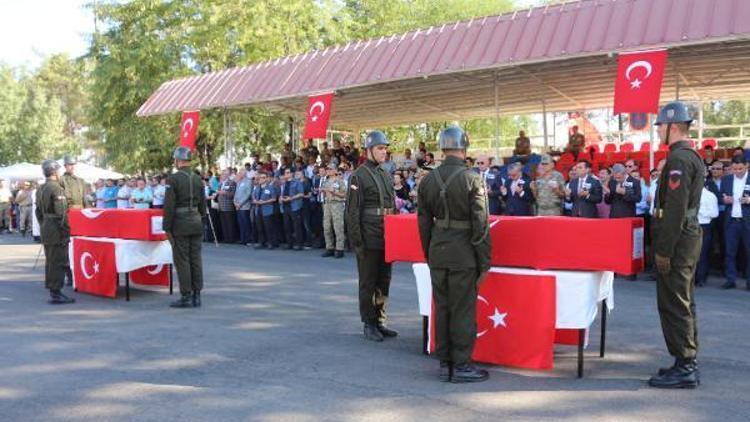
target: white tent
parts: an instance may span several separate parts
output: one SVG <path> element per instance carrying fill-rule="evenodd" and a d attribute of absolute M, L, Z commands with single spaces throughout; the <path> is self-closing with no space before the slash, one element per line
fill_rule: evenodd
<path fill-rule="evenodd" d="M 5 167 L 0 167 L 0 178 L 10 182 L 17 181 L 38 181 L 44 179 L 40 165 L 24 162 Z"/>
<path fill-rule="evenodd" d="M 44 179 L 43 174 L 41 169 L 41 165 L 28 163 L 24 162 L 5 167 L 0 167 L 0 179 L 4 179 L 10 181 L 38 181 Z M 83 163 L 76 164 L 75 174 L 85 180 L 86 182 L 91 183 L 99 179 L 119 179 L 124 177 L 122 174 Z M 62 160 L 58 160 L 61 166 L 60 174 L 64 173 L 64 168 Z"/>
<path fill-rule="evenodd" d="M 88 183 L 92 183 L 99 179 L 120 179 L 125 176 L 116 172 L 79 162 L 75 167 L 75 175 L 83 179 Z M 64 172 L 63 159 L 57 161 L 61 164 L 61 174 Z"/>

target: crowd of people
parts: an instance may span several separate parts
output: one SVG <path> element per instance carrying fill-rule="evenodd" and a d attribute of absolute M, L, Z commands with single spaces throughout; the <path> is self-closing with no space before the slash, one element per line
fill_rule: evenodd
<path fill-rule="evenodd" d="M 343 218 L 349 179 L 354 169 L 362 163 L 363 157 L 353 142 L 344 145 L 337 139 L 330 149 L 325 142 L 320 150 L 311 145 L 296 153 L 287 145 L 277 161 L 268 153 L 263 159 L 258 153 L 242 167 L 201 174 L 209 208 L 204 226 L 204 240 L 210 242 L 237 243 L 259 249 L 284 247 L 295 250 L 318 248 L 325 249 L 323 256 L 341 258 L 349 247 Z M 485 155 L 466 158 L 466 165 L 481 176 L 486 186 L 489 213 L 493 215 L 524 216 L 565 216 L 589 218 L 617 218 L 638 217 L 644 219 L 647 247 L 650 241 L 649 223 L 654 211 L 655 196 L 664 162 L 660 162 L 652 169 L 648 180 L 641 177 L 640 163 L 633 159 L 601 168 L 594 174 L 590 160 L 580 159 L 565 176 L 555 169 L 554 156 L 542 154 L 535 165 L 524 164 L 522 158 L 530 154 L 527 139 L 522 131 L 513 156 L 507 165 Z M 738 274 L 750 275 L 750 184 L 747 177 L 748 166 L 742 149 L 736 149 L 731 162 L 715 160 L 713 148 L 708 147 L 703 153 L 707 177 L 699 218 L 704 231 L 703 249 L 696 274 L 696 285 L 704 286 L 711 271 L 725 274 L 726 280 L 722 288 L 735 288 Z M 163 208 L 167 175 L 96 181 L 85 198 L 88 206 L 99 208 Z M 435 157 L 421 142 L 415 155 L 407 148 L 398 159 L 388 155 L 382 166 L 392 176 L 397 213 L 415 213 L 418 206 L 417 193 L 421 179 L 436 166 Z M 9 185 L 0 179 L 0 230 L 31 234 L 35 183 L 26 181 Z"/>

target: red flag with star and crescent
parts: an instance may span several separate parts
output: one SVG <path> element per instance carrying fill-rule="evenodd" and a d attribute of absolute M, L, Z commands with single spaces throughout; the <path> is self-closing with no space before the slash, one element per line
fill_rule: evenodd
<path fill-rule="evenodd" d="M 552 275 L 525 275 L 502 273 L 491 271 L 481 285 L 476 304 L 477 337 L 472 359 L 479 362 L 531 369 L 552 369 L 554 345 L 556 336 L 556 278 Z M 436 348 L 435 309 L 434 299 L 429 320 L 428 343 L 428 350 L 431 354 Z"/>
<path fill-rule="evenodd" d="M 668 54 L 666 49 L 649 51 L 620 54 L 618 58 L 618 67 L 615 86 L 614 107 L 614 113 L 657 113 L 665 68 Z"/>
<path fill-rule="evenodd" d="M 117 290 L 117 275 L 115 263 L 115 245 L 111 242 L 104 242 L 75 238 L 73 238 L 73 273 L 76 291 L 114 298 Z"/>
<path fill-rule="evenodd" d="M 305 129 L 302 137 L 308 139 L 317 138 L 326 138 L 328 125 L 331 113 L 333 93 L 328 93 L 309 97 L 309 103 L 307 111 Z"/>
<path fill-rule="evenodd" d="M 184 146 L 190 148 L 190 150 L 194 152 L 196 148 L 195 144 L 200 118 L 200 111 L 190 111 L 188 112 L 183 112 L 180 128 L 180 133 L 179 146 Z"/>
<path fill-rule="evenodd" d="M 552 369 L 556 318 L 556 278 L 552 275 L 525 275 L 501 273 L 491 271 L 481 286 L 477 300 L 476 316 L 477 322 L 477 339 L 472 357 L 475 361 L 531 369 Z"/>
<path fill-rule="evenodd" d="M 169 286 L 169 265 L 160 264 L 159 265 L 147 266 L 130 272 L 130 279 L 135 284 L 154 286 Z"/>

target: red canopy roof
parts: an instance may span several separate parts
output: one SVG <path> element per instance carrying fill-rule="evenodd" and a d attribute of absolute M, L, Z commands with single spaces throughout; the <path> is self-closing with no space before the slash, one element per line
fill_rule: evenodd
<path fill-rule="evenodd" d="M 352 42 L 345 45 L 241 67 L 166 82 L 139 108 L 137 115 L 146 116 L 186 110 L 253 105 L 278 106 L 293 113 L 304 112 L 304 98 L 310 94 L 334 90 L 344 95 L 360 93 L 370 95 L 379 85 L 391 91 L 405 85 L 383 85 L 389 83 L 408 81 L 460 79 L 459 74 L 476 75 L 478 81 L 483 79 L 482 71 L 493 71 L 492 80 L 504 75 L 498 72 L 508 68 L 563 60 L 568 62 L 598 56 L 598 62 L 585 62 L 601 69 L 601 57 L 614 52 L 666 47 L 675 48 L 736 40 L 747 41 L 750 34 L 750 0 L 584 0 L 555 6 L 534 8 L 503 15 L 479 18 L 365 41 Z M 463 109 L 433 105 L 432 112 L 444 117 L 464 115 Z M 398 95 L 382 99 L 381 103 L 363 106 L 362 111 L 382 108 L 386 103 L 400 100 Z M 594 105 L 584 99 L 580 101 L 564 101 L 559 108 Z M 559 93 L 539 75 L 535 83 L 545 85 L 552 96 Z M 424 101 L 411 104 L 428 107 L 432 102 L 426 96 Z M 339 117 L 346 121 L 354 120 L 334 111 L 333 121 Z M 533 97 L 534 107 L 539 110 L 539 98 Z M 584 88 L 589 79 L 583 78 L 578 84 Z M 405 92 L 400 96 L 410 101 L 411 96 Z M 555 108 L 553 99 L 547 107 Z M 373 88 L 365 91 L 356 89 L 364 87 Z M 384 116 L 383 121 L 396 121 Z"/>

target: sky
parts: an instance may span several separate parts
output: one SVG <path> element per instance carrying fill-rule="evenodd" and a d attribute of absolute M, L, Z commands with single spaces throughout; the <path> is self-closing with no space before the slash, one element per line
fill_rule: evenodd
<path fill-rule="evenodd" d="M 55 53 L 67 53 L 72 57 L 80 56 L 86 52 L 88 44 L 88 34 L 93 33 L 93 15 L 84 6 L 92 0 L 0 0 L 0 45 L 0 62 L 15 67 L 23 66 L 32 69 L 40 64 L 44 56 Z"/>

